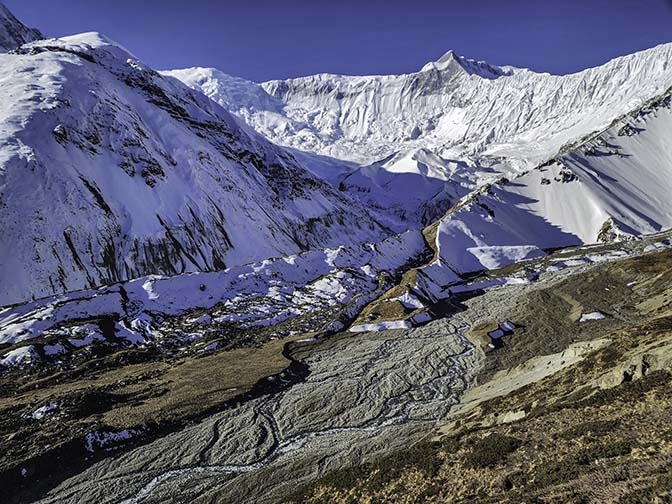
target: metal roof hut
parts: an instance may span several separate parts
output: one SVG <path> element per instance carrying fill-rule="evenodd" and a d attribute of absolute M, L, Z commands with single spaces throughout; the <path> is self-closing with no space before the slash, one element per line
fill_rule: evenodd
<path fill-rule="evenodd" d="M 514 329 L 517 327 L 514 323 L 509 321 L 505 321 L 498 324 L 497 328 L 487 333 L 491 340 L 488 346 L 492 348 L 501 348 L 504 344 L 502 338 L 506 335 L 513 334 Z"/>

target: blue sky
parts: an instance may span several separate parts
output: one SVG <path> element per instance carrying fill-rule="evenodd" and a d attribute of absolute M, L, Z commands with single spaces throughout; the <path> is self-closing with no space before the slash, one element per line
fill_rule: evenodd
<path fill-rule="evenodd" d="M 601 64 L 614 57 L 672 41 L 672 0 L 572 0 L 556 1 L 504 0 L 438 1 L 434 0 L 378 1 L 262 0 L 211 1 L 199 0 L 4 0 L 7 6 L 26 24 L 39 28 L 47 35 L 58 36 L 87 31 L 99 31 L 121 43 L 150 66 L 161 69 L 201 66 L 216 67 L 228 73 L 258 81 L 326 72 L 352 74 L 412 72 L 450 49 L 471 58 L 562 74 Z"/>

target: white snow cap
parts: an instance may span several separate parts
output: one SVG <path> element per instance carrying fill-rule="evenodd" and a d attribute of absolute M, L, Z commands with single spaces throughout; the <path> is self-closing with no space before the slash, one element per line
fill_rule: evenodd
<path fill-rule="evenodd" d="M 456 54 L 453 50 L 449 50 L 440 57 L 437 61 L 429 62 L 422 67 L 421 72 L 425 72 L 433 70 L 443 71 L 450 70 L 461 70 L 473 75 L 477 75 L 481 77 L 490 79 L 506 75 L 510 75 L 514 72 L 511 67 L 505 69 L 491 65 L 486 62 L 466 58 Z"/>
<path fill-rule="evenodd" d="M 102 33 L 93 31 L 57 38 L 38 40 L 25 45 L 28 47 L 60 47 L 67 51 L 76 52 L 93 55 L 100 54 L 105 49 L 114 56 L 122 61 L 129 59 L 137 60 L 137 57 L 122 45 L 114 41 Z"/>
<path fill-rule="evenodd" d="M 448 68 L 452 63 L 457 63 L 456 56 L 453 50 L 450 50 L 445 53 L 437 60 L 433 62 L 429 62 L 422 67 L 421 71 L 426 71 L 434 69 L 439 70 L 444 70 Z"/>

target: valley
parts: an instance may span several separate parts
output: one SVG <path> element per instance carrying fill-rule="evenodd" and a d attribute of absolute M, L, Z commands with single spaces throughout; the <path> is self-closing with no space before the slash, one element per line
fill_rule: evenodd
<path fill-rule="evenodd" d="M 0 358 L 0 501 L 14 504 L 291 503 L 663 503 L 672 500 L 671 374 L 672 364 L 672 44 L 658 45 L 573 74 L 557 75 L 473 60 L 450 51 L 412 72 L 396 75 L 317 75 L 255 83 L 208 67 L 156 71 L 119 43 L 96 31 L 52 38 L 24 25 L 0 4 Z"/>
<path fill-rule="evenodd" d="M 290 496 L 297 482 L 309 483 L 345 466 L 373 461 L 426 439 L 428 431 L 453 432 L 451 422 L 461 425 L 463 416 L 486 427 L 494 421 L 481 408 L 567 371 L 610 343 L 607 335 L 636 326 L 651 312 L 662 318 L 668 309 L 670 238 L 664 235 L 638 241 L 598 247 L 560 250 L 543 259 L 528 261 L 451 287 L 473 293 L 447 315 L 416 328 L 377 331 L 299 334 L 280 340 L 193 357 L 163 357 L 159 363 L 121 364 L 124 351 L 114 354 L 117 364 L 107 371 L 97 370 L 85 383 L 91 398 L 97 389 L 113 399 L 99 410 L 72 415 L 84 373 L 68 386 L 66 378 L 46 379 L 40 386 L 41 400 L 32 393 L 21 394 L 34 404 L 25 410 L 26 428 L 37 423 L 55 440 L 59 434 L 48 426 L 99 432 L 82 473 L 68 478 L 50 490 L 43 502 L 160 502 L 167 499 L 212 501 L 271 502 Z M 480 327 L 510 319 L 516 327 L 501 349 L 489 349 Z M 37 420 L 28 413 L 41 403 L 59 405 Z M 30 464 L 30 478 L 40 479 L 49 468 Z M 580 322 L 581 313 L 605 313 L 603 320 Z M 670 358 L 665 349 L 650 371 L 665 367 Z M 86 454 L 84 439 L 80 449 L 60 456 L 76 459 Z M 522 366 L 538 370 L 511 376 L 510 371 Z M 564 357 L 561 365 L 549 368 L 550 361 Z M 283 352 L 299 365 L 294 372 Z M 133 433 L 127 438 L 114 439 L 117 432 Z M 660 303 L 641 308 L 651 299 L 660 298 Z M 515 420 L 522 407 L 506 413 Z M 229 374 L 212 374 L 212 369 L 226 369 Z M 50 487 L 64 476 L 55 472 Z M 651 271 L 637 265 L 637 261 L 646 261 Z M 645 349 L 645 342 L 634 341 L 630 344 Z M 620 384 L 615 369 L 612 387 Z M 166 446 L 181 446 L 180 450 L 166 450 Z M 574 286 L 593 285 L 589 291 Z M 184 388 L 194 380 L 197 388 Z"/>

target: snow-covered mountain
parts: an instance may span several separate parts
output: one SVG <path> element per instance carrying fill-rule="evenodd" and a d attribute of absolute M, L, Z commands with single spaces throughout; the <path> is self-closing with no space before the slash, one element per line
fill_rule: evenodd
<path fill-rule="evenodd" d="M 6 52 L 15 49 L 21 45 L 30 42 L 44 38 L 41 32 L 37 29 L 29 28 L 19 21 L 4 5 L 0 3 L 0 52 Z"/>
<path fill-rule="evenodd" d="M 542 254 L 544 249 L 658 231 L 672 225 L 672 178 L 669 146 L 672 43 L 620 58 L 596 68 L 562 77 L 471 60 L 449 52 L 412 74 L 356 77 L 326 74 L 257 84 L 210 69 L 197 68 L 157 72 L 145 66 L 126 49 L 97 33 L 23 43 L 40 35 L 22 26 L 3 6 L 1 24 L 20 47 L 0 56 L 0 191 L 2 244 L 0 251 L 0 305 L 156 274 L 172 275 L 197 271 L 211 271 L 328 247 L 379 241 L 387 236 L 436 223 L 436 262 L 423 270 L 427 282 L 445 284 L 457 275 Z"/>
<path fill-rule="evenodd" d="M 277 143 L 334 157 L 370 164 L 398 153 L 421 148 L 430 149 L 445 158 L 477 157 L 504 160 L 514 168 L 529 168 L 555 155 L 562 146 L 590 132 L 606 128 L 614 118 L 627 113 L 672 86 L 672 43 L 613 60 L 603 66 L 564 76 L 559 76 L 508 67 L 498 67 L 460 57 L 449 51 L 437 61 L 426 64 L 419 72 L 402 75 L 356 77 L 326 74 L 258 84 L 227 76 L 216 70 L 196 68 L 166 72 L 204 93 L 243 118 L 257 130 Z"/>
<path fill-rule="evenodd" d="M 326 74 L 258 84 L 227 76 L 216 70 L 195 68 L 166 72 L 216 100 L 272 140 L 286 146 L 361 164 L 355 169 L 335 171 L 334 182 L 367 205 L 409 226 L 431 223 L 455 205 L 438 227 L 437 246 L 442 252 L 440 262 L 460 273 L 489 268 L 542 253 L 543 249 L 651 232 L 672 226 L 672 211 L 667 194 L 672 194 L 669 146 L 669 91 L 672 87 L 672 43 L 613 60 L 601 66 L 563 77 L 469 60 L 450 52 L 413 74 L 357 77 Z M 323 161 L 320 174 L 327 170 Z"/>
<path fill-rule="evenodd" d="M 2 245 L 0 253 L 0 305 L 155 273 L 166 274 L 214 270 L 272 257 L 284 256 L 308 249 L 377 240 L 388 234 L 366 209 L 305 169 L 290 153 L 273 145 L 215 103 L 172 78 L 159 75 L 136 60 L 127 50 L 96 33 L 27 43 L 13 53 L 0 55 L 0 186 Z"/>

